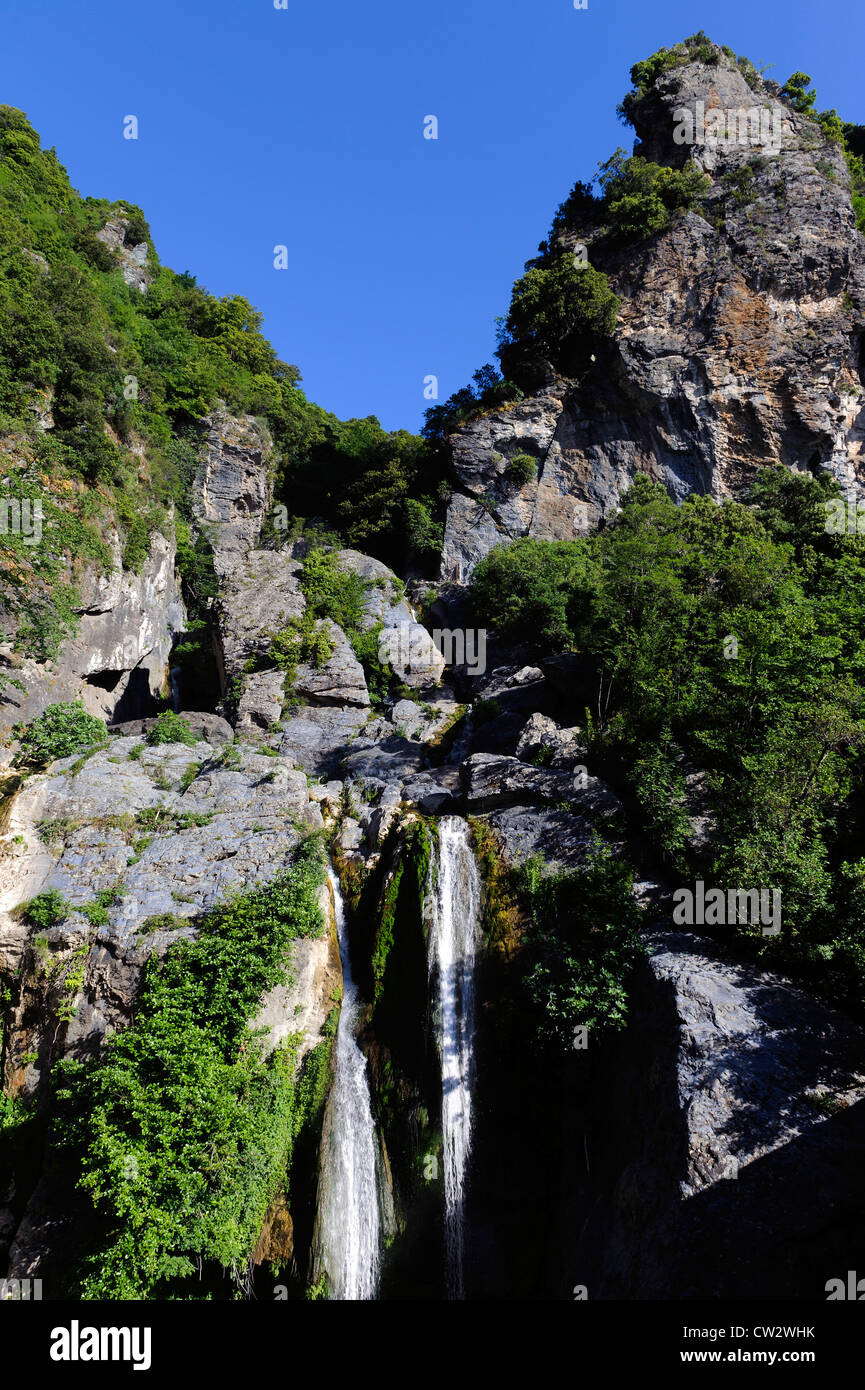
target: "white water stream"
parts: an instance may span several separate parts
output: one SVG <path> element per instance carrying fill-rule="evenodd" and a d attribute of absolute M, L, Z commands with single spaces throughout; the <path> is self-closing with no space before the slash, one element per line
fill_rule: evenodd
<path fill-rule="evenodd" d="M 437 978 L 436 1021 L 442 1072 L 442 1118 L 444 1155 L 446 1276 L 448 1297 L 458 1299 L 464 1298 L 464 1212 L 466 1177 L 472 1134 L 472 1087 L 474 1076 L 474 965 L 479 936 L 480 877 L 469 843 L 467 822 L 458 817 L 446 817 L 439 824 L 436 897 L 429 942 L 430 968 Z"/>
<path fill-rule="evenodd" d="M 376 1295 L 380 1258 L 380 1218 L 376 1172 L 376 1145 L 365 1059 L 355 1037 L 358 995 L 352 979 L 343 901 L 336 875 L 330 870 L 343 975 L 343 999 L 336 1040 L 335 1073 L 324 1122 L 318 1220 L 319 1268 L 327 1270 L 332 1300 L 372 1300 Z"/>

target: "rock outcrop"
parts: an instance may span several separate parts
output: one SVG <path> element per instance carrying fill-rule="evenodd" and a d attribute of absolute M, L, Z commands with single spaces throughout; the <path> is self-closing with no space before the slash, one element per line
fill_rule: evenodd
<path fill-rule="evenodd" d="M 195 918 L 236 893 L 267 882 L 284 866 L 303 835 L 324 826 L 320 800 L 311 796 L 305 775 L 281 758 L 265 756 L 253 747 L 227 743 L 219 727 L 220 743 L 146 745 L 138 735 L 119 735 L 90 757 L 65 759 L 29 781 L 11 805 L 0 843 L 3 873 L 0 894 L 0 977 L 11 985 L 3 1042 L 3 1090 L 8 1097 L 37 1098 L 53 1064 L 61 1057 L 89 1058 L 107 1033 L 131 1023 L 145 961 L 192 934 Z M 284 981 L 263 998 L 252 1027 L 267 1029 L 271 1049 L 297 1037 L 296 1066 L 318 1042 L 342 980 L 331 891 L 326 884 L 320 898 L 327 930 L 319 937 L 294 941 Z M 9 1248 L 8 1273 L 13 1278 L 36 1277 L 62 1244 L 76 1198 L 48 1171 L 30 1192 L 0 1192 L 0 1240 Z M 16 908 L 48 889 L 62 895 L 68 914 L 55 926 L 36 931 Z M 100 893 L 111 905 L 92 918 L 81 910 L 96 904 Z"/>
<path fill-rule="evenodd" d="M 0 645 L 3 680 L 0 689 L 0 759 L 9 760 L 12 726 L 33 721 L 49 704 L 80 699 L 91 713 L 109 720 L 149 709 L 169 692 L 168 663 L 174 637 L 185 629 L 186 615 L 176 571 L 174 541 L 157 532 L 152 536 L 149 552 L 138 573 L 123 569 L 117 533 L 110 538 L 115 563 L 107 575 L 89 568 L 79 584 L 81 600 L 75 635 L 62 644 L 56 661 L 44 664 L 14 655 L 10 643 Z"/>
<path fill-rule="evenodd" d="M 205 450 L 193 485 L 193 512 L 198 524 L 212 543 L 215 572 L 221 579 L 231 575 L 248 552 L 256 546 L 272 502 L 272 444 L 263 427 L 251 418 L 233 416 L 223 409 L 215 412 L 206 422 L 208 430 Z"/>
<path fill-rule="evenodd" d="M 95 235 L 112 253 L 120 268 L 125 284 L 144 295 L 152 282 L 153 272 L 149 259 L 149 249 L 146 241 L 135 243 L 134 234 L 130 234 L 130 222 L 128 218 L 118 217 L 109 220 Z"/>
<path fill-rule="evenodd" d="M 491 547 L 524 535 L 563 541 L 584 533 L 603 519 L 638 472 L 656 478 L 677 501 L 693 490 L 721 499 L 741 494 L 757 471 L 773 461 L 798 471 L 828 470 L 846 490 L 865 481 L 865 387 L 863 383 L 862 326 L 865 315 L 865 247 L 851 205 L 849 175 L 840 145 L 827 137 L 817 122 L 780 101 L 778 85 L 750 76 L 720 49 L 717 64 L 691 63 L 664 72 L 634 111 L 638 154 L 678 168 L 690 158 L 712 181 L 701 212 L 689 211 L 663 231 L 621 251 L 605 249 L 594 236 L 563 230 L 556 244 L 561 252 L 585 243 L 590 263 L 605 271 L 622 304 L 613 336 L 580 379 L 556 379 L 525 401 L 486 412 L 452 436 L 452 463 L 460 486 L 449 504 L 440 579 L 463 585 Z M 699 102 L 707 115 L 765 108 L 764 119 L 778 135 L 777 149 L 746 142 L 676 143 L 677 110 L 697 115 Z M 507 461 L 517 451 L 537 459 L 538 475 L 515 490 L 507 478 Z"/>
<path fill-rule="evenodd" d="M 571 1266 L 593 1299 L 824 1299 L 827 1280 L 843 1274 L 865 1234 L 860 1187 L 865 1150 L 865 1076 L 862 1031 L 781 977 L 731 959 L 716 943 L 669 931 L 647 937 L 651 952 L 635 994 L 634 1023 L 608 1056 L 587 1148 L 594 1205 Z"/>

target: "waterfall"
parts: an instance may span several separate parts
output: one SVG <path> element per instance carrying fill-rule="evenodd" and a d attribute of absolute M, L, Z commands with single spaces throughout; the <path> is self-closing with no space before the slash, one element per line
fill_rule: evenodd
<path fill-rule="evenodd" d="M 336 1041 L 335 1074 L 324 1120 L 318 1220 L 318 1269 L 326 1270 L 333 1300 L 371 1300 L 376 1294 L 380 1253 L 380 1223 L 376 1171 L 376 1146 L 365 1059 L 355 1037 L 358 995 L 352 979 L 343 901 L 337 877 L 329 870 L 343 972 L 343 998 Z"/>
<path fill-rule="evenodd" d="M 448 1297 L 463 1298 L 464 1204 L 467 1165 L 471 1143 L 471 1093 L 474 1065 L 474 964 L 479 931 L 480 879 L 468 839 L 468 825 L 460 817 L 446 817 L 440 822 L 435 905 L 429 940 L 430 970 L 437 975 L 436 1022 L 442 1074 L 442 1118 L 444 1161 L 446 1273 Z"/>

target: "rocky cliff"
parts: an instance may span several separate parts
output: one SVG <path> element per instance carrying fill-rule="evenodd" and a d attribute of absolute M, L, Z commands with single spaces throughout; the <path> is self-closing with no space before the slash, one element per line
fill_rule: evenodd
<path fill-rule="evenodd" d="M 558 218 L 549 255 L 588 253 L 621 302 L 615 326 L 579 368 L 549 360 L 536 387 L 465 422 L 448 440 L 453 474 L 438 583 L 411 587 L 377 557 L 274 522 L 279 449 L 262 417 L 220 404 L 197 421 L 187 524 L 171 514 L 138 569 L 123 568 L 120 533 L 110 534 L 111 567 L 78 572 L 77 628 L 48 663 L 4 647 L 0 747 L 7 767 L 20 751 L 19 733 L 49 706 L 78 699 L 110 727 L 110 738 L 45 766 L 21 765 L 5 784 L 0 825 L 0 987 L 3 1096 L 35 1120 L 27 1144 L 0 1173 L 0 1261 L 12 1276 L 61 1281 L 91 1216 L 50 1135 L 57 1062 L 92 1063 L 105 1039 L 134 1027 L 145 976 L 198 934 L 209 912 L 275 880 L 312 834 L 323 837 L 346 892 L 377 1133 L 378 1182 L 388 1254 L 383 1296 L 442 1296 L 427 1266 L 440 1258 L 441 1189 L 425 1170 L 442 1147 L 428 956 L 436 817 L 454 813 L 469 818 L 485 882 L 484 942 L 479 972 L 478 1113 L 470 1212 L 469 1294 L 566 1298 L 581 1284 L 592 1298 L 817 1298 L 863 1234 L 858 1186 L 865 1087 L 861 1028 L 787 978 L 706 938 L 670 930 L 670 866 L 633 832 L 633 793 L 619 767 L 589 769 L 586 661 L 576 651 L 537 653 L 489 635 L 487 668 L 445 659 L 432 635 L 433 613 L 460 618 L 474 567 L 493 547 L 523 537 L 567 541 L 599 527 L 637 474 L 658 479 L 672 496 L 737 497 L 766 463 L 832 476 L 847 490 L 863 481 L 865 247 L 851 208 L 849 166 L 823 126 L 782 99 L 780 90 L 717 49 L 712 59 L 678 62 L 635 96 L 629 108 L 643 157 L 674 170 L 690 164 L 709 178 L 702 203 L 624 251 L 596 211 L 584 222 Z M 525 884 L 577 873 L 600 841 L 613 862 L 633 861 L 642 877 L 634 889 L 643 948 L 633 977 L 630 1024 L 579 1062 L 548 1064 L 527 1039 L 526 951 L 538 948 Z M 292 1046 L 292 1077 L 328 1049 L 342 978 L 330 893 L 321 890 L 322 931 L 293 942 L 282 976 L 249 1020 L 269 1058 Z M 248 1255 L 267 1297 L 279 1267 L 289 1268 L 294 1293 L 308 1292 L 319 1131 L 281 1179 Z M 171 699 L 174 652 L 191 625 L 200 628 L 215 674 L 207 709 L 191 709 L 175 687 L 187 738 L 154 740 L 157 710 Z M 736 141 L 690 146 L 675 141 L 682 110 L 761 109 L 778 139 L 770 153 Z M 109 222 L 100 234 L 136 294 L 148 295 L 147 242 L 126 246 L 123 223 Z M 212 589 L 187 614 L 177 555 L 200 544 Z M 698 855 L 714 828 L 699 799 L 705 775 L 688 767 L 689 845 Z M 37 898 L 63 906 L 47 927 L 31 915 Z M 254 1274 L 233 1276 L 249 1292 Z"/>
<path fill-rule="evenodd" d="M 741 494 L 758 470 L 772 461 L 800 471 L 828 470 L 846 490 L 862 480 L 865 388 L 863 384 L 862 325 L 865 302 L 863 242 L 851 204 L 850 175 L 839 144 L 812 118 L 779 99 L 780 86 L 743 70 L 731 55 L 715 49 L 712 62 L 689 62 L 669 69 L 630 107 L 639 156 L 678 169 L 687 161 L 710 179 L 701 210 L 686 213 L 665 230 L 624 252 L 610 245 L 602 227 L 562 225 L 554 235 L 552 252 L 585 250 L 590 264 L 604 271 L 622 304 L 614 331 L 579 376 L 563 375 L 551 368 L 549 382 L 523 401 L 487 412 L 452 436 L 451 452 L 458 488 L 449 502 L 441 574 L 442 581 L 463 584 L 489 548 L 522 535 L 565 541 L 598 525 L 637 473 L 660 480 L 677 500 L 694 491 L 720 499 Z M 682 110 L 696 118 L 701 108 L 708 122 L 714 114 L 760 112 L 778 141 L 765 147 L 759 138 L 676 143 Z M 508 461 L 525 452 L 537 460 L 537 475 L 516 489 L 508 479 Z"/>

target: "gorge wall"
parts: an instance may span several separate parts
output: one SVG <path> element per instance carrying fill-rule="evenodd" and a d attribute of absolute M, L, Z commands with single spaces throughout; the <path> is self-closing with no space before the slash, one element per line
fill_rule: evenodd
<path fill-rule="evenodd" d="M 44 1278 L 47 1298 L 67 1293 L 95 1218 L 53 1134 L 58 1062 L 92 1064 L 106 1038 L 136 1027 L 142 986 L 218 907 L 270 884 L 316 836 L 325 845 L 345 897 L 357 1036 L 367 1062 L 382 1246 L 380 1298 L 445 1298 L 445 1171 L 440 1023 L 430 969 L 440 818 L 467 820 L 484 894 L 476 971 L 476 1066 L 465 1190 L 464 1296 L 589 1299 L 818 1298 L 865 1233 L 859 1185 L 865 1147 L 863 1029 L 786 976 L 740 956 L 720 937 L 672 929 L 670 864 L 635 842 L 628 788 L 613 766 L 587 770 L 587 663 L 577 651 L 537 652 L 489 633 L 487 669 L 447 663 L 432 636 L 433 622 L 465 618 L 471 574 L 493 547 L 524 537 L 565 542 L 602 527 L 638 474 L 658 480 L 677 503 L 693 493 L 737 498 L 766 464 L 834 477 L 846 491 L 863 483 L 865 263 L 844 155 L 820 124 L 781 99 L 781 91 L 722 52 L 664 70 L 630 107 L 642 155 L 673 170 L 689 161 L 710 179 L 704 201 L 625 252 L 598 222 L 558 220 L 549 255 L 589 254 L 621 302 L 615 326 L 584 361 L 546 360 L 535 387 L 464 422 L 449 435 L 449 486 L 439 578 L 412 585 L 374 555 L 274 525 L 279 452 L 264 415 L 219 404 L 197 418 L 186 521 L 170 508 L 138 568 L 124 566 L 119 530 L 109 536 L 112 565 L 78 571 L 77 629 L 48 661 L 20 654 L 11 615 L 1 649 L 0 752 L 7 774 L 0 806 L 0 991 L 3 1098 L 25 1108 L 28 1127 L 0 1166 L 0 1274 Z M 320 929 L 292 942 L 283 973 L 249 1021 L 269 1059 L 290 1043 L 293 1082 L 315 1091 L 243 1269 L 209 1270 L 213 1295 L 323 1296 L 315 1252 L 321 1132 L 343 979 L 331 889 L 319 888 Z M 554 1061 L 526 1035 L 526 963 L 534 927 L 516 885 L 539 859 L 549 875 L 574 873 L 600 840 L 613 859 L 632 858 L 643 876 L 634 887 L 642 949 L 632 977 L 629 1026 Z M 674 142 L 675 112 L 702 102 L 708 111 L 763 106 L 780 132 L 778 150 L 767 157 L 742 144 L 694 149 Z M 25 728 L 50 707 L 78 699 L 111 728 L 105 741 L 39 767 L 16 762 Z M 190 704 L 173 663 L 193 627 L 202 637 L 211 699 Z M 149 295 L 147 242 L 127 247 L 123 220 L 103 228 L 134 294 Z M 177 556 L 204 540 L 213 591 L 194 594 Z M 172 692 L 189 738 L 153 739 Z M 53 894 L 63 911 L 47 928 L 27 913 L 34 899 Z M 536 468 L 515 483 L 512 460 L 529 454 Z M 712 827 L 689 803 L 694 842 Z"/>

